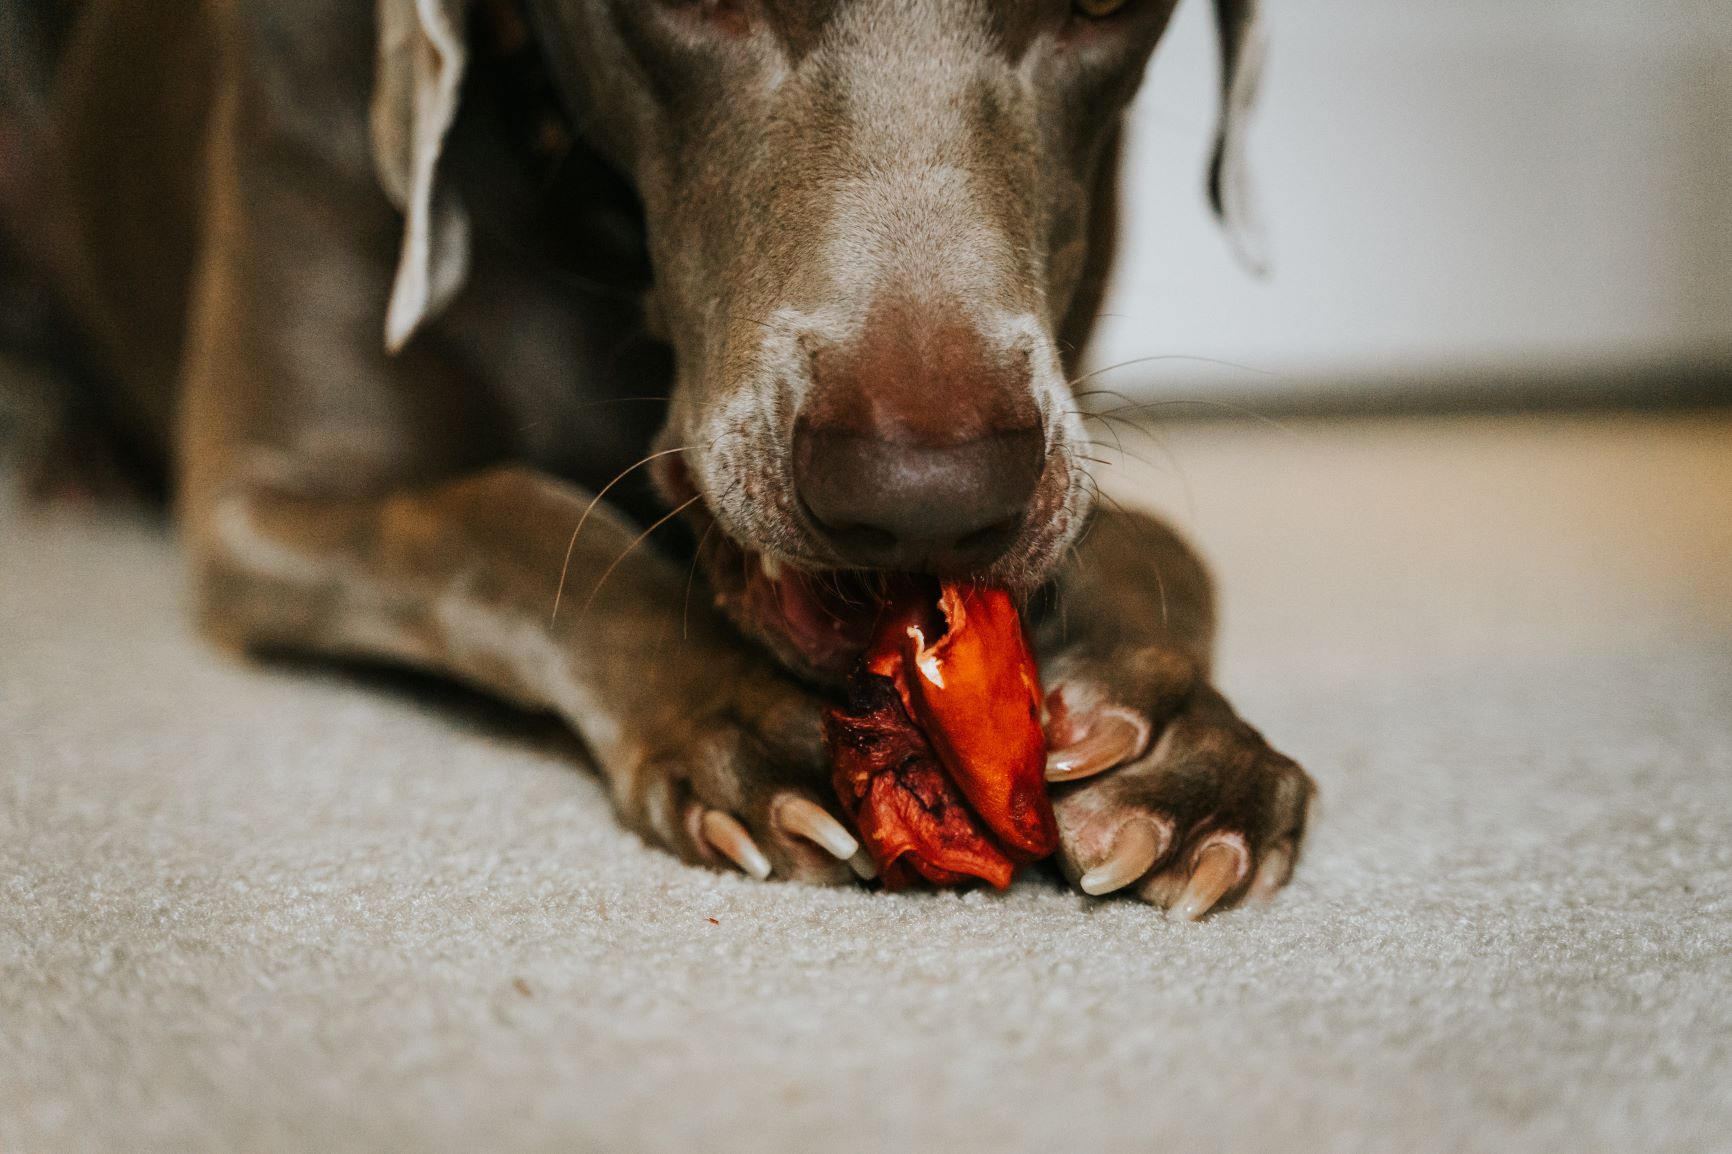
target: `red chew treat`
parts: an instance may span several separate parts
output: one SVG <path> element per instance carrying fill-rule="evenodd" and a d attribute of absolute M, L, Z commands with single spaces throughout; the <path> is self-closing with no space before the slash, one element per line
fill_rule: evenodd
<path fill-rule="evenodd" d="M 1003 889 L 1016 864 L 1042 858 L 1056 849 L 1057 831 L 1044 783 L 1045 742 L 1039 721 L 1040 689 L 1015 605 L 1004 591 L 946 583 L 935 599 L 929 586 L 909 589 L 885 603 L 872 643 L 850 681 L 850 709 L 832 712 L 827 734 L 835 762 L 835 787 L 889 888 L 901 888 L 917 875 L 936 885 L 953 885 L 973 876 Z"/>
<path fill-rule="evenodd" d="M 849 711 L 832 712 L 827 734 L 834 755 L 834 783 L 841 801 L 889 888 L 901 889 L 918 875 L 937 885 L 950 885 L 969 877 L 983 878 L 1000 889 L 1009 884 L 1015 864 L 997 846 L 940 765 L 926 737 L 910 719 L 892 679 L 860 669 L 849 680 Z"/>

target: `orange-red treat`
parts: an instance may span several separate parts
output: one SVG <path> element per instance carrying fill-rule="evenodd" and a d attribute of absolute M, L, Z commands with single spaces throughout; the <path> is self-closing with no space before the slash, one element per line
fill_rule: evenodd
<path fill-rule="evenodd" d="M 1049 855 L 1057 846 L 1057 830 L 1044 782 L 1045 741 L 1040 724 L 1040 685 L 1013 601 L 1004 591 L 947 583 L 934 595 L 931 585 L 910 586 L 886 602 L 871 645 L 849 683 L 850 709 L 833 711 L 828 728 L 837 793 L 890 888 L 899 888 L 918 876 L 936 885 L 952 885 L 976 877 L 1003 889 L 1017 864 Z"/>

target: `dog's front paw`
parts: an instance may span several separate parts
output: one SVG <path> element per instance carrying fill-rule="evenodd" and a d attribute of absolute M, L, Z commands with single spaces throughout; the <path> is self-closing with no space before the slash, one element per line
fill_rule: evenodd
<path fill-rule="evenodd" d="M 778 878 L 828 885 L 875 876 L 870 858 L 835 813 L 822 734 L 822 703 L 798 688 L 773 679 L 747 690 L 724 689 L 724 699 L 692 713 L 666 717 L 640 745 L 629 766 L 613 776 L 614 799 L 625 823 L 651 843 L 670 850 L 688 862 L 738 869 L 759 880 Z"/>
<path fill-rule="evenodd" d="M 1298 854 L 1315 785 L 1295 762 L 1271 749 L 1258 732 L 1242 721 L 1182 654 L 1153 648 L 1122 656 L 1110 664 L 1066 663 L 1049 694 L 1049 770 L 1061 839 L 1058 862 L 1066 877 L 1086 895 L 1128 893 L 1190 921 L 1249 896 L 1267 897 L 1288 881 Z"/>

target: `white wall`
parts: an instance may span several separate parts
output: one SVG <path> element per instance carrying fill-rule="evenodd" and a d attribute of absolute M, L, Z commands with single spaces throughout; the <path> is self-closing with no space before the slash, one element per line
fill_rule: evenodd
<path fill-rule="evenodd" d="M 1275 253 L 1273 279 L 1256 283 L 1235 266 L 1201 199 L 1202 166 L 1215 112 L 1216 67 L 1209 4 L 1184 0 L 1135 112 L 1127 176 L 1127 226 L 1119 274 L 1091 360 L 1097 366 L 1157 354 L 1226 359 L 1279 375 L 1265 378 L 1180 360 L 1126 369 L 1110 376 L 1112 383 L 1180 392 L 1206 381 L 1245 391 L 1391 370 L 1419 372 L 1698 354 L 1732 349 L 1732 0 L 1265 0 L 1272 52 L 1251 152 Z"/>

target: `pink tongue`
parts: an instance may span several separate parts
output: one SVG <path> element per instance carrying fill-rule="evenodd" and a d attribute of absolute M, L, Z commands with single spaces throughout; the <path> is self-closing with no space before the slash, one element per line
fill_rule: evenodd
<path fill-rule="evenodd" d="M 873 606 L 836 604 L 813 586 L 804 573 L 786 571 L 772 586 L 788 637 L 813 665 L 822 668 L 846 668 L 863 650 L 869 639 L 876 612 Z"/>

